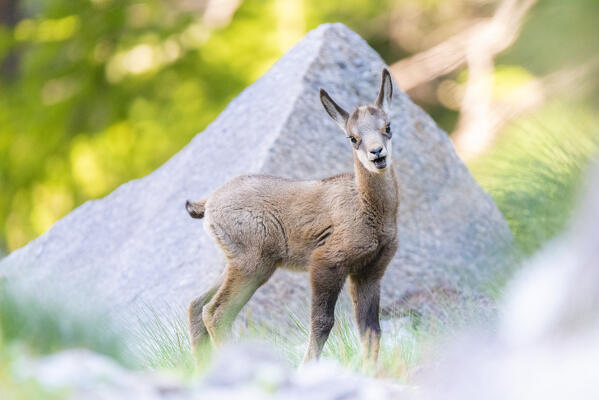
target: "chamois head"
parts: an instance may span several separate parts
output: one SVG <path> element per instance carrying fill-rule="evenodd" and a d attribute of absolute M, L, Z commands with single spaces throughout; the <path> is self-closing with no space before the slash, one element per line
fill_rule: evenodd
<path fill-rule="evenodd" d="M 383 69 L 381 85 L 375 104 L 358 107 L 350 114 L 332 100 L 325 90 L 320 89 L 320 99 L 326 111 L 331 117 L 345 132 L 352 144 L 357 158 L 368 171 L 375 172 L 381 172 L 391 165 L 392 149 L 392 136 L 389 118 L 388 114 L 392 98 L 392 83 L 390 74 L 387 69 Z"/>

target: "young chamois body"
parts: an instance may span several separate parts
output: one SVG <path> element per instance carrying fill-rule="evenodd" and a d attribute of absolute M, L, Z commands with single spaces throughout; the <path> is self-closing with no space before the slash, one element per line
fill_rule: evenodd
<path fill-rule="evenodd" d="M 271 277 L 278 266 L 309 271 L 312 291 L 309 346 L 304 360 L 318 359 L 334 323 L 334 310 L 339 293 L 348 277 L 365 359 L 377 359 L 380 338 L 379 313 L 380 281 L 397 248 L 398 183 L 391 162 L 391 133 L 388 113 L 392 96 L 392 84 L 390 74 L 385 68 L 382 75 L 381 87 L 375 104 L 359 107 L 350 115 L 333 101 L 322 88 L 319 96 L 326 111 L 346 133 L 353 147 L 354 172 L 315 181 L 298 181 L 263 175 L 249 175 L 236 177 L 199 202 L 187 202 L 186 209 L 193 218 L 205 218 L 204 226 L 223 250 L 227 260 L 226 269 L 213 287 L 189 305 L 189 318 L 192 343 L 194 347 L 209 338 L 217 345 L 230 330 L 233 320 L 257 289 Z"/>

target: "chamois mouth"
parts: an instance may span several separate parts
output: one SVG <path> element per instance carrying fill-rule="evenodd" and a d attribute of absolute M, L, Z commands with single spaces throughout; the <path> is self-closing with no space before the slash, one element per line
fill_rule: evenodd
<path fill-rule="evenodd" d="M 377 169 L 382 169 L 386 168 L 387 165 L 386 160 L 386 156 L 382 156 L 384 157 L 375 158 L 377 159 L 372 160 L 373 163 Z"/>

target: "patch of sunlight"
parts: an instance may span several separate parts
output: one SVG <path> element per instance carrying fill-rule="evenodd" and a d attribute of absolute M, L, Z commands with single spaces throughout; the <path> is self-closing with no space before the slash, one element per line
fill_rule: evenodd
<path fill-rule="evenodd" d="M 183 55 L 183 49 L 176 35 L 173 35 L 162 42 L 155 44 L 145 43 L 139 44 L 127 50 L 118 52 L 111 57 L 107 64 L 106 71 L 106 75 L 108 80 L 113 83 L 117 83 L 123 79 L 128 75 L 138 75 L 155 72 L 162 67 L 175 61 Z"/>
<path fill-rule="evenodd" d="M 156 56 L 153 47 L 147 44 L 140 44 L 124 54 L 121 60 L 124 70 L 132 74 L 140 74 L 146 72 L 156 64 Z"/>
<path fill-rule="evenodd" d="M 525 93 L 521 93 L 516 90 L 526 84 L 534 81 L 535 76 L 521 66 L 505 65 L 500 65 L 495 67 L 492 77 L 492 84 L 493 88 L 492 97 L 494 101 L 508 101 L 516 95 L 521 96 L 525 95 L 530 96 L 537 96 L 539 93 L 532 88 Z M 456 79 L 446 79 L 441 82 L 436 90 L 437 98 L 442 105 L 449 109 L 459 111 L 461 107 L 468 77 L 468 71 L 464 70 L 458 75 Z"/>
<path fill-rule="evenodd" d="M 203 21 L 208 27 L 215 28 L 219 28 L 226 27 L 230 22 L 241 3 L 241 0 L 208 0 L 206 6 L 203 17 Z"/>
<path fill-rule="evenodd" d="M 79 88 L 78 82 L 74 79 L 70 77 L 65 77 L 61 78 L 53 79 L 47 81 L 43 86 L 41 90 L 41 94 L 42 102 L 46 105 L 51 105 L 59 103 L 66 100 L 76 93 Z"/>
<path fill-rule="evenodd" d="M 172 39 L 167 39 L 163 44 L 161 49 L 162 53 L 162 58 L 167 62 L 172 62 L 178 59 L 182 55 L 182 50 L 179 44 L 176 40 Z"/>
<path fill-rule="evenodd" d="M 40 235 L 47 231 L 56 221 L 68 213 L 74 207 L 74 200 L 70 191 L 66 187 L 49 183 L 39 183 L 34 186 L 32 193 L 32 210 L 30 216 L 30 222 L 36 234 Z"/>
<path fill-rule="evenodd" d="M 19 41 L 23 41 L 30 40 L 35 36 L 36 28 L 36 23 L 31 19 L 22 19 L 17 25 L 14 30 L 14 36 L 15 40 Z"/>
<path fill-rule="evenodd" d="M 69 16 L 57 19 L 44 19 L 39 21 L 35 21 L 31 19 L 24 19 L 18 24 L 14 31 L 14 36 L 17 41 L 55 42 L 62 41 L 70 38 L 79 30 L 81 23 L 79 16 L 74 15 Z"/>
<path fill-rule="evenodd" d="M 279 48 L 283 53 L 300 40 L 306 34 L 305 16 L 303 4 L 303 0 L 288 0 L 286 1 L 278 1 L 274 2 L 276 16 Z"/>
<path fill-rule="evenodd" d="M 493 100 L 503 100 L 508 99 L 514 94 L 514 90 L 518 89 L 523 85 L 533 81 L 535 77 L 532 73 L 521 66 L 513 65 L 496 65 L 492 73 L 493 85 Z M 440 101 L 446 100 L 447 104 L 443 103 L 443 105 L 449 108 L 455 109 L 455 103 L 460 103 L 463 96 L 464 89 L 468 78 L 468 70 L 463 70 L 458 75 L 455 81 L 451 80 L 444 81 L 445 86 L 441 85 L 438 90 L 440 91 L 439 96 Z"/>
<path fill-rule="evenodd" d="M 126 51 L 116 53 L 108 62 L 106 68 L 106 75 L 108 80 L 113 83 L 121 81 L 126 75 L 132 74 L 134 75 L 143 73 L 148 71 L 156 64 L 153 47 L 148 44 L 140 44 Z"/>
<path fill-rule="evenodd" d="M 493 98 L 497 100 L 508 98 L 511 92 L 525 84 L 530 82 L 536 77 L 523 67 L 514 65 L 496 65 L 493 76 L 494 81 Z"/>
<path fill-rule="evenodd" d="M 210 39 L 211 35 L 211 30 L 202 24 L 200 23 L 191 23 L 179 36 L 179 40 L 182 45 L 186 48 L 191 49 L 198 48 L 208 40 Z"/>
<path fill-rule="evenodd" d="M 82 189 L 85 194 L 90 197 L 96 197 L 102 195 L 108 188 L 107 179 L 94 152 L 93 147 L 84 136 L 80 136 L 79 138 L 75 139 L 75 143 L 72 147 L 70 156 L 72 173 L 75 181 Z"/>

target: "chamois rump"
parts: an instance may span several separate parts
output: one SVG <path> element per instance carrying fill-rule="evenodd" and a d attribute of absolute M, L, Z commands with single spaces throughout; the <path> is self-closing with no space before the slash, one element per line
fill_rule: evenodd
<path fill-rule="evenodd" d="M 189 309 L 190 336 L 194 348 L 209 338 L 214 345 L 220 343 L 230 331 L 235 318 L 257 289 L 267 281 L 278 267 L 283 267 L 308 271 L 312 292 L 310 315 L 310 338 L 304 361 L 318 359 L 334 323 L 334 310 L 339 293 L 348 278 L 365 360 L 377 360 L 381 333 L 379 318 L 380 283 L 386 268 L 398 248 L 397 221 L 399 202 L 398 183 L 392 164 L 392 134 L 389 115 L 393 84 L 388 70 L 384 68 L 379 92 L 374 105 L 359 106 L 350 114 L 332 100 L 325 90 L 320 89 L 320 99 L 329 116 L 344 130 L 353 150 L 354 172 L 312 181 L 293 180 L 264 175 L 244 175 L 232 179 L 198 202 L 187 201 L 186 209 L 193 218 L 205 218 L 204 227 L 225 253 L 227 264 L 223 274 L 209 290 L 191 302 Z"/>

